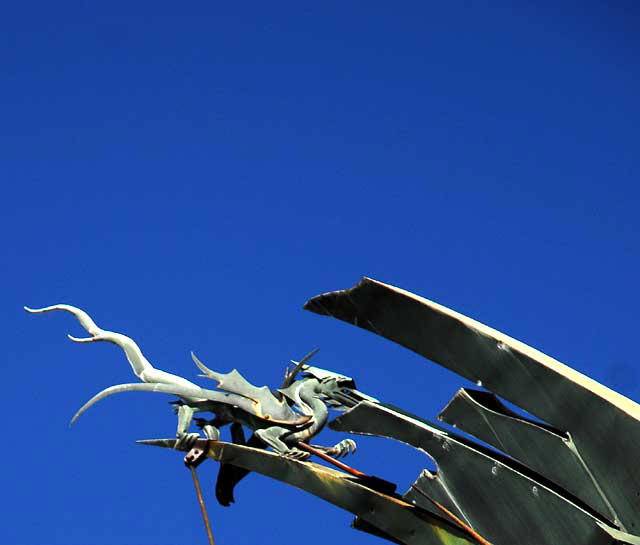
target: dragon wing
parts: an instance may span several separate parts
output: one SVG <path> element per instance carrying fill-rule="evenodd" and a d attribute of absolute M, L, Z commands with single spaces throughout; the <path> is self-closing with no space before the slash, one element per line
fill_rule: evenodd
<path fill-rule="evenodd" d="M 219 373 L 212 370 L 205 366 L 192 351 L 191 355 L 194 362 L 204 374 L 201 376 L 217 381 L 217 387 L 222 390 L 235 394 L 248 399 L 254 403 L 256 415 L 269 420 L 276 420 L 283 422 L 291 423 L 296 422 L 300 419 L 300 415 L 294 412 L 287 403 L 285 399 L 278 399 L 267 386 L 257 387 L 249 382 L 235 369 L 228 373 Z"/>

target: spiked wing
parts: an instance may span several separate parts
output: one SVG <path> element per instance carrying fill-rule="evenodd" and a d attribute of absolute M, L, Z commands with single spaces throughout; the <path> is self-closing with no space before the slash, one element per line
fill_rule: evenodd
<path fill-rule="evenodd" d="M 203 371 L 205 377 L 217 381 L 219 389 L 247 398 L 253 402 L 254 410 L 256 415 L 267 420 L 276 420 L 280 422 L 297 422 L 301 417 L 291 409 L 284 399 L 280 400 L 275 396 L 267 386 L 257 387 L 249 382 L 235 369 L 228 373 L 219 373 L 208 368 L 192 353 L 192 358 L 200 370 Z"/>

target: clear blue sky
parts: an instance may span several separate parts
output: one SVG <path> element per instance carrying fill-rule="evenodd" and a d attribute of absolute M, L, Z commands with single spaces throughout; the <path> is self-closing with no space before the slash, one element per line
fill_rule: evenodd
<path fill-rule="evenodd" d="M 134 439 L 172 435 L 175 423 L 165 396 L 139 393 L 110 398 L 89 411 L 70 431 L 66 424 L 77 408 L 100 388 L 133 379 L 123 355 L 112 345 L 73 345 L 64 335 L 82 331 L 68 315 L 29 316 L 20 307 L 70 303 L 88 310 L 100 325 L 133 336 L 156 366 L 191 378 L 196 375 L 189 350 L 220 372 L 237 367 L 254 383 L 278 385 L 286 361 L 319 346 L 317 364 L 355 377 L 361 390 L 432 419 L 464 381 L 405 350 L 351 326 L 302 311 L 303 301 L 317 293 L 347 287 L 365 275 L 408 289 L 471 316 L 547 352 L 636 400 L 640 398 L 637 357 L 639 249 L 640 12 L 636 2 L 403 2 L 194 2 L 184 5 L 165 3 L 26 2 L 6 4 L 0 23 L 2 51 L 0 248 L 4 289 L 0 314 L 4 361 L 2 483 L 6 498 L 0 541 L 12 545 L 84 545 L 205 543 L 190 479 L 176 453 L 134 445 Z M 254 475 L 238 486 L 236 505 L 223 510 L 213 502 L 214 463 L 200 468 L 219 545 L 280 542 L 301 533 L 307 545 L 336 541 L 363 545 L 380 541 L 347 528 L 351 517 L 322 501 Z M 352 464 L 406 486 L 428 461 L 406 447 L 363 439 Z M 328 432 L 318 438 L 327 443 L 340 438 Z"/>

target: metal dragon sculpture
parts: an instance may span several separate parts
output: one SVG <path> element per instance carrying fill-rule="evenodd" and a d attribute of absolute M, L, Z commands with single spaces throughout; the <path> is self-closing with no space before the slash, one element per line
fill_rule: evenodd
<path fill-rule="evenodd" d="M 310 450 L 318 451 L 332 458 L 339 458 L 356 451 L 356 442 L 350 439 L 343 440 L 331 447 L 306 444 L 317 435 L 327 423 L 330 407 L 337 409 L 353 406 L 363 399 L 374 399 L 356 390 L 353 379 L 330 371 L 311 366 L 306 363 L 318 350 L 312 351 L 291 369 L 287 367 L 282 385 L 274 393 L 267 386 L 257 387 L 251 384 L 235 369 L 226 374 L 215 372 L 207 367 L 192 353 L 192 358 L 205 377 L 217 382 L 217 390 L 206 389 L 180 376 L 155 368 L 143 354 L 137 343 L 128 336 L 100 328 L 86 312 L 71 305 L 60 304 L 37 309 L 25 307 L 29 313 L 44 313 L 52 311 L 65 311 L 74 315 L 90 336 L 86 338 L 68 337 L 75 342 L 82 343 L 103 341 L 115 344 L 123 350 L 134 373 L 142 382 L 115 385 L 102 390 L 83 405 L 72 418 L 71 425 L 90 407 L 105 397 L 121 392 L 140 391 L 178 395 L 179 400 L 173 402 L 178 418 L 174 449 L 187 450 L 201 437 L 199 432 L 188 433 L 193 420 L 209 440 L 216 441 L 220 439 L 220 427 L 230 424 L 233 443 L 261 448 L 270 447 L 278 454 L 291 459 L 304 460 L 311 456 Z M 223 506 L 233 502 L 233 485 L 247 473 L 222 465 L 216 488 L 217 499 Z M 244 438 L 243 425 L 254 432 L 247 442 Z M 213 413 L 213 418 L 194 418 L 195 413 Z M 303 444 L 311 450 L 298 448 Z"/>
<path fill-rule="evenodd" d="M 411 414 L 357 391 L 353 379 L 308 365 L 314 351 L 286 371 L 282 385 L 274 390 L 252 386 L 236 371 L 224 374 L 214 372 L 192 356 L 204 376 L 218 382 L 215 390 L 207 390 L 183 378 L 152 367 L 132 338 L 102 329 L 82 310 L 66 305 L 27 310 L 34 313 L 62 310 L 72 313 L 91 336 L 75 342 L 107 341 L 120 345 L 140 383 L 108 387 L 88 401 L 75 415 L 73 420 L 102 398 L 123 391 L 150 391 L 176 395 L 175 407 L 178 415 L 176 438 L 141 441 L 147 444 L 189 451 L 185 460 L 211 458 L 221 463 L 215 494 L 222 506 L 232 503 L 234 486 L 252 470 L 305 490 L 356 515 L 353 527 L 394 543 L 406 545 L 588 545 L 640 545 L 640 468 L 635 457 L 640 444 L 640 405 L 554 359 L 498 331 L 443 306 L 393 286 L 365 278 L 352 288 L 321 294 L 307 301 L 304 309 L 341 320 L 391 340 L 477 384 L 481 389 L 461 388 L 438 416 L 456 431 Z M 391 482 L 365 474 L 334 459 L 355 451 L 355 443 L 348 438 L 331 447 L 317 447 L 308 443 L 326 424 L 335 431 L 396 439 L 431 457 L 437 468 L 434 473 L 425 469 L 402 496 Z M 310 452 L 334 464 L 339 470 L 308 462 Z M 219 427 L 230 424 L 232 443 L 220 441 Z M 206 436 L 188 432 L 193 420 Z M 511 411 L 500 399 L 507 400 L 524 412 Z M 342 411 L 329 423 L 328 417 L 331 408 Z M 253 432 L 245 442 L 243 426 Z M 212 414 L 212 418 L 193 417 L 202 412 Z"/>

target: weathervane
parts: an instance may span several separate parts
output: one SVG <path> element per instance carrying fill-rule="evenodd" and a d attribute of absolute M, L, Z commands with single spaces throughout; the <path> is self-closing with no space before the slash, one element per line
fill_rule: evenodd
<path fill-rule="evenodd" d="M 73 314 L 91 337 L 70 339 L 77 342 L 108 341 L 121 347 L 140 383 L 116 385 L 102 390 L 80 408 L 72 422 L 96 402 L 112 394 L 133 390 L 170 394 L 180 398 L 173 402 L 178 418 L 176 438 L 147 440 L 139 442 L 186 451 L 185 463 L 192 472 L 210 543 L 214 542 L 195 467 L 208 457 L 221 463 L 215 492 L 219 503 L 226 506 L 234 501 L 234 487 L 252 470 L 303 489 L 357 515 L 353 527 L 393 542 L 408 545 L 556 545 L 563 543 L 598 545 L 640 544 L 636 531 L 640 526 L 640 470 L 634 455 L 640 445 L 640 405 L 524 344 L 452 310 L 395 287 L 366 278 L 352 288 L 320 295 L 306 302 L 305 309 L 340 319 L 392 340 L 482 386 L 483 390 L 462 388 L 443 410 L 438 418 L 480 440 L 485 444 L 413 415 L 357 390 L 353 378 L 308 365 L 316 349 L 286 371 L 279 389 L 252 386 L 237 370 L 224 374 L 210 370 L 192 354 L 194 362 L 206 378 L 216 381 L 215 390 L 205 389 L 184 378 L 155 368 L 130 337 L 99 328 L 87 313 L 68 304 L 25 310 L 34 314 L 60 310 Z M 330 448 L 309 443 L 327 424 L 336 431 L 397 439 L 431 456 L 438 468 L 434 474 L 425 469 L 404 495 L 399 495 L 393 482 L 358 471 L 337 459 L 355 452 L 356 443 L 346 438 Z M 498 396 L 526 411 L 538 419 L 507 409 Z M 220 441 L 220 427 L 230 425 L 232 442 Z M 316 455 L 337 469 L 311 463 L 309 456 Z M 205 436 L 188 431 L 193 421 Z M 341 413 L 328 423 L 331 408 Z M 245 440 L 244 427 L 253 433 Z M 209 412 L 209 419 L 194 415 Z"/>

